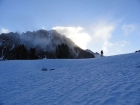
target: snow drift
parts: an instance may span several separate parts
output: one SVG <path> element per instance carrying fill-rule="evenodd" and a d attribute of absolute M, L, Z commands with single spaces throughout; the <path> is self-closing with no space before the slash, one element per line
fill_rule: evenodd
<path fill-rule="evenodd" d="M 47 60 L 49 59 L 37 60 L 32 61 L 28 60 L 0 61 L 0 105 L 139 105 L 140 103 L 140 53 L 133 53 L 131 54 L 127 54 L 114 56 L 106 57 L 91 59 L 66 59 L 68 60 L 63 59 Z M 47 71 L 42 71 L 43 68 L 47 69 Z"/>

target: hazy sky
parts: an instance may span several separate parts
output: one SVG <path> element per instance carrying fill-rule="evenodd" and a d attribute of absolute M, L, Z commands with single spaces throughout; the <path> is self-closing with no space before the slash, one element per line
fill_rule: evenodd
<path fill-rule="evenodd" d="M 54 29 L 70 38 L 78 45 L 82 48 L 86 49 L 90 49 L 94 52 L 100 52 L 103 48 L 105 55 L 113 55 L 126 53 L 130 53 L 140 49 L 140 0 L 0 0 L 0 33 L 15 32 L 21 32 L 32 31 L 36 30 L 43 29 L 49 30 Z"/>

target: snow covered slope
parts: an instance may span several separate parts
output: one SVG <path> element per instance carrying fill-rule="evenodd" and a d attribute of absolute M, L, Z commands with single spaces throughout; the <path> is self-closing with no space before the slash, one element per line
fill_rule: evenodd
<path fill-rule="evenodd" d="M 48 60 L 48 59 L 29 61 L 16 60 L 14 61 L 0 61 L 0 105 L 140 105 L 140 53 L 133 53 L 131 54 L 119 55 L 115 56 L 98 58 L 90 59 L 77 59 L 73 60 L 73 59 L 68 60 L 62 59 Z M 47 70 L 49 71 L 43 71 L 42 69 Z"/>

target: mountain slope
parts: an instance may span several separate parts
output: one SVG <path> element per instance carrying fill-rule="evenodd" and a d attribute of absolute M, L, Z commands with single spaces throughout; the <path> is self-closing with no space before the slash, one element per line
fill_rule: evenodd
<path fill-rule="evenodd" d="M 139 105 L 140 103 L 140 53 L 134 53 L 128 54 L 106 57 L 91 59 L 63 59 L 49 60 L 45 59 L 41 60 L 32 60 L 34 61 L 27 60 L 1 61 L 0 64 L 0 105 Z M 47 70 L 49 71 L 42 71 L 42 69 Z"/>
<path fill-rule="evenodd" d="M 69 53 L 68 57 L 64 57 L 67 58 L 94 58 L 94 54 L 91 53 L 84 50 L 77 46 L 77 45 L 64 35 L 62 35 L 58 33 L 54 30 L 47 31 L 45 30 L 38 30 L 32 32 L 28 31 L 24 33 L 21 34 L 17 33 L 9 32 L 11 33 L 2 33 L 0 36 L 0 58 L 2 58 L 10 60 L 19 59 L 30 59 L 30 56 L 29 56 L 31 52 L 34 52 L 36 54 L 32 54 L 32 55 L 36 56 L 31 58 L 38 59 L 36 58 L 41 59 L 46 57 L 47 58 L 56 58 L 54 59 L 58 58 L 56 52 L 57 47 L 60 45 L 64 44 L 68 46 Z M 62 49 L 65 54 L 66 53 L 63 48 L 62 46 Z M 23 54 L 21 53 L 22 51 L 23 53 Z M 35 51 L 32 51 L 33 50 Z"/>

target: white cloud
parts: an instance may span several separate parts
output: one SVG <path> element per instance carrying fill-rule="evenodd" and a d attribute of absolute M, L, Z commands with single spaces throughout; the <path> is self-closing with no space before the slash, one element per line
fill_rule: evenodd
<path fill-rule="evenodd" d="M 75 44 L 84 49 L 86 49 L 87 44 L 89 43 L 91 39 L 90 35 L 86 32 L 85 31 L 82 27 L 66 27 L 59 26 L 51 28 L 57 31 L 57 32 L 63 35 L 64 35 L 72 40 Z"/>
<path fill-rule="evenodd" d="M 123 30 L 125 35 L 127 35 L 135 30 L 135 25 L 131 24 L 127 24 L 129 25 L 124 25 L 122 26 L 122 30 Z"/>
<path fill-rule="evenodd" d="M 99 54 L 101 50 L 103 50 L 105 55 L 119 54 L 124 53 L 123 49 L 129 44 L 128 42 L 122 39 L 121 41 L 120 39 L 114 43 L 112 39 L 114 38 L 113 35 L 113 33 L 117 27 L 117 25 L 121 22 L 115 21 L 111 22 L 111 21 L 104 20 L 100 20 L 93 24 L 89 31 L 89 29 L 86 29 L 86 30 L 82 27 L 53 27 L 53 29 L 58 31 L 60 33 L 67 36 L 69 38 L 73 40 L 76 44 L 82 48 L 88 48 L 94 52 L 99 52 Z M 117 37 L 119 37 L 118 35 Z"/>
<path fill-rule="evenodd" d="M 44 26 L 41 28 L 44 30 L 47 28 Z"/>
<path fill-rule="evenodd" d="M 126 46 L 128 43 L 128 42 L 124 40 L 119 44 L 121 48 Z"/>
<path fill-rule="evenodd" d="M 8 33 L 10 31 L 8 29 L 2 28 L 1 31 L 1 33 Z"/>
<path fill-rule="evenodd" d="M 103 50 L 105 55 L 105 56 L 115 54 L 120 54 L 125 52 L 122 52 L 126 45 L 127 46 L 129 44 L 128 42 L 124 40 L 120 40 L 116 42 L 114 42 L 112 41 L 113 37 L 113 33 L 117 27 L 117 24 L 118 26 L 119 22 L 112 22 L 104 20 L 102 21 L 96 22 L 92 27 L 92 31 L 91 29 L 92 35 L 92 40 L 89 44 L 88 47 L 92 49 L 92 51 L 97 52 L 101 53 L 99 52 L 102 50 Z"/>
<path fill-rule="evenodd" d="M 93 33 L 92 38 L 92 42 L 90 43 L 94 49 L 98 51 L 103 50 L 104 50 L 105 53 L 108 53 L 108 48 L 114 45 L 110 42 L 110 38 L 112 37 L 113 30 L 114 32 L 116 25 L 117 24 L 106 21 L 101 21 L 96 23 L 92 26 L 92 35 Z"/>
<path fill-rule="evenodd" d="M 125 46 L 129 44 L 130 43 L 124 40 L 121 41 L 114 43 L 112 43 L 112 46 L 109 46 L 110 51 L 112 54 L 116 54 L 116 53 L 118 54 L 125 53 L 121 51 L 125 48 Z"/>

